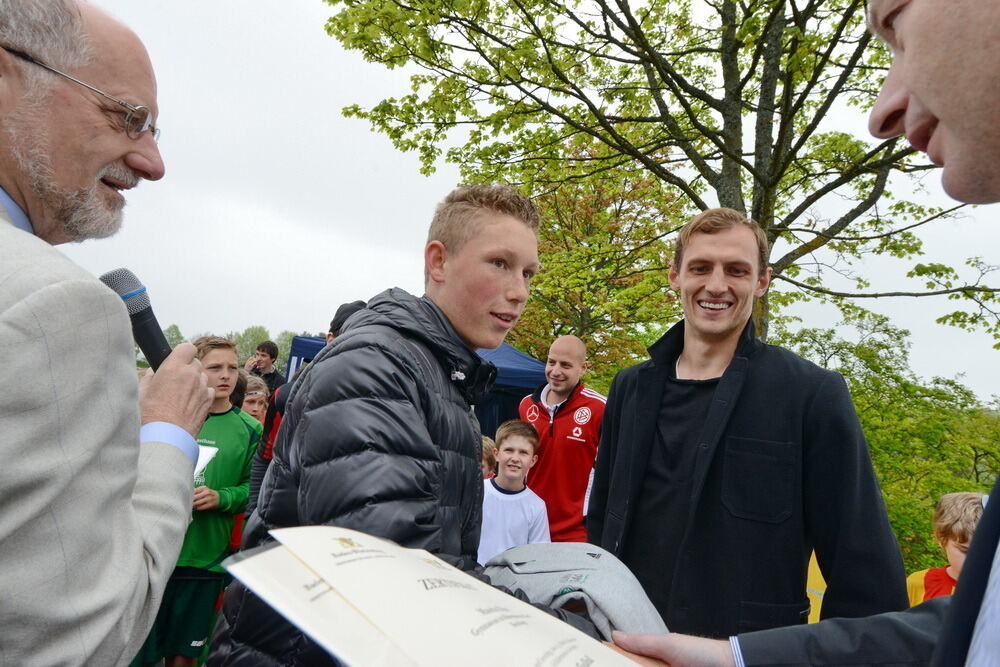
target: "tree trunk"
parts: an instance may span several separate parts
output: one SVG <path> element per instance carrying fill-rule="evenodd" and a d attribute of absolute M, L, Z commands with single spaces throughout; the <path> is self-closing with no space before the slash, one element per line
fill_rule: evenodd
<path fill-rule="evenodd" d="M 763 342 L 767 341 L 769 329 L 769 294 L 765 293 L 763 296 L 755 300 L 753 312 L 753 317 L 756 334 Z"/>

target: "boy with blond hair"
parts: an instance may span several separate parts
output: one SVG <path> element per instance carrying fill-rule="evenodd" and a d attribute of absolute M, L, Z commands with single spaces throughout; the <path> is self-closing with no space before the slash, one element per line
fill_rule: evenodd
<path fill-rule="evenodd" d="M 477 355 L 476 348 L 497 348 L 523 312 L 531 279 L 538 269 L 536 232 L 541 218 L 529 199 L 508 186 L 478 185 L 454 189 L 436 209 L 424 251 L 425 296 L 417 297 L 395 287 L 373 298 L 347 321 L 339 336 L 324 348 L 297 380 L 258 497 L 256 511 L 248 518 L 244 548 L 270 543 L 269 529 L 304 525 L 328 525 L 354 529 L 392 540 L 405 547 L 425 549 L 461 569 L 474 570 L 479 542 L 482 506 L 481 432 L 469 407 L 479 402 L 491 386 L 497 370 Z M 228 589 L 209 665 L 338 665 L 330 655 L 237 581 Z M 586 630 L 588 624 L 576 619 L 576 626 Z"/>
<path fill-rule="evenodd" d="M 242 411 L 263 424 L 268 408 L 268 386 L 264 379 L 258 376 L 250 375 L 247 379 L 247 383 L 245 392 L 241 407 Z"/>
<path fill-rule="evenodd" d="M 983 493 L 971 492 L 957 492 L 943 495 L 936 506 L 933 522 L 934 535 L 945 554 L 949 565 L 914 572 L 907 579 L 907 588 L 911 606 L 915 606 L 936 597 L 952 595 L 965 560 L 965 556 L 977 524 L 983 512 Z"/>
<path fill-rule="evenodd" d="M 527 474 L 537 461 L 538 435 L 533 425 L 522 420 L 510 420 L 500 425 L 496 433 L 496 447 L 493 451 L 497 461 L 496 476 L 484 480 L 482 528 L 478 552 L 478 562 L 484 566 L 490 559 L 508 549 L 525 544 L 547 543 L 551 541 L 545 502 L 524 484 Z"/>

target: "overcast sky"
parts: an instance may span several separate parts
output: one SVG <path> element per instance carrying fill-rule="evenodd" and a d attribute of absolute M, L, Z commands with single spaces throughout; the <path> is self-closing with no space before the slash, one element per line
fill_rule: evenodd
<path fill-rule="evenodd" d="M 323 331 L 339 303 L 368 298 L 391 285 L 422 293 L 422 247 L 434 206 L 458 181 L 457 169 L 443 164 L 431 178 L 419 174 L 416 156 L 398 153 L 384 136 L 371 131 L 365 121 L 342 118 L 341 108 L 354 103 L 365 105 L 408 91 L 407 75 L 364 62 L 357 54 L 345 52 L 322 28 L 332 9 L 320 0 L 172 0 L 166 1 L 96 0 L 134 28 L 147 45 L 158 77 L 162 152 L 168 172 L 162 181 L 144 184 L 129 194 L 124 230 L 113 238 L 60 248 L 95 275 L 120 266 L 129 267 L 147 285 L 161 325 L 177 324 L 185 335 L 225 332 L 263 323 L 275 335 L 283 329 Z M 958 375 L 983 397 L 1000 393 L 1000 358 L 988 335 L 963 332 L 932 323 L 949 305 L 948 301 L 909 300 L 877 303 L 878 309 L 913 332 L 913 366 L 920 375 Z M 962 261 L 966 247 L 1000 265 L 1000 230 L 995 207 L 984 207 L 967 220 L 926 234 L 932 261 Z M 835 319 L 831 312 L 812 306 L 801 310 L 809 325 L 832 325 Z M 864 132 L 864 117 L 849 122 L 853 131 Z M 890 279 L 880 289 L 911 287 Z M 938 190 L 937 175 L 928 178 L 928 190 Z"/>

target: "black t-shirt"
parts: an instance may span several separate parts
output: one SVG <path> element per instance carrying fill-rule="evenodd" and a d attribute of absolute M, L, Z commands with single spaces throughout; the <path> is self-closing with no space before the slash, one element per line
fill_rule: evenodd
<path fill-rule="evenodd" d="M 680 542 L 689 515 L 693 473 L 698 443 L 719 379 L 701 380 L 676 379 L 672 362 L 671 370 L 664 387 L 655 440 L 651 449 L 635 511 L 622 553 L 622 561 L 630 568 L 665 621 L 669 602 L 669 591 L 677 561 Z"/>

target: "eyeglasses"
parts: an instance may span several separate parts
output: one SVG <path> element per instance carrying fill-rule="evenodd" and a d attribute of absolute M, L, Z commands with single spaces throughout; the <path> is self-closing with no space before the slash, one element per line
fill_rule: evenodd
<path fill-rule="evenodd" d="M 148 130 L 156 141 L 160 138 L 160 129 L 152 124 L 152 114 L 147 106 L 136 106 L 102 91 L 74 77 L 44 63 L 21 51 L 0 45 L 4 50 L 17 57 L 41 67 L 72 81 L 102 96 L 127 110 L 125 117 L 125 132 L 128 137 L 134 140 L 138 139 Z"/>

